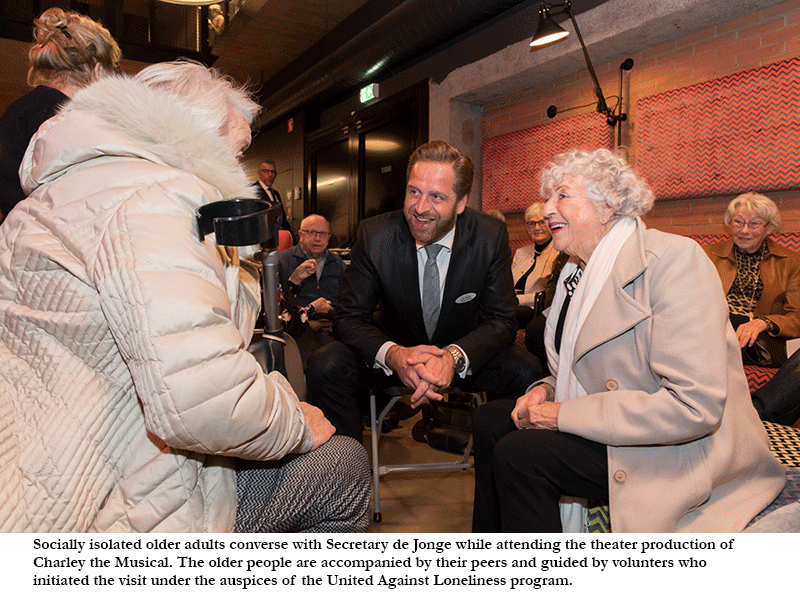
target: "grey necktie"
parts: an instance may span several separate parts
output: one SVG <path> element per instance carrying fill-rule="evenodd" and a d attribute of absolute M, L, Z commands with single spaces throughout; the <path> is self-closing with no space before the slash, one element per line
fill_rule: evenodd
<path fill-rule="evenodd" d="M 438 319 L 440 310 L 440 287 L 439 272 L 436 259 L 443 246 L 434 243 L 424 247 L 426 251 L 428 258 L 425 264 L 423 276 L 423 289 L 422 308 L 424 323 L 429 339 L 432 339 Z"/>

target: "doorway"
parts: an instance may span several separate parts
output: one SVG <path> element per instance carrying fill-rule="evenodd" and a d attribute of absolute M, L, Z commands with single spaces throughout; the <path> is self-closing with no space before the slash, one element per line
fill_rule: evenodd
<path fill-rule="evenodd" d="M 306 139 L 306 199 L 305 214 L 318 213 L 330 220 L 332 234 L 330 244 L 331 248 L 349 248 L 354 244 L 359 222 L 363 219 L 402 207 L 405 191 L 405 173 L 409 156 L 419 145 L 427 141 L 428 125 L 428 86 L 425 82 L 354 113 L 350 121 L 331 126 L 308 135 Z"/>

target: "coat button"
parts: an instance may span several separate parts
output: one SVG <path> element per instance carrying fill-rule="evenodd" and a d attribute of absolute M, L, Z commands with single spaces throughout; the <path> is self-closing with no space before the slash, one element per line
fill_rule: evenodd
<path fill-rule="evenodd" d="M 626 479 L 627 476 L 625 471 L 620 469 L 620 470 L 615 471 L 613 476 L 614 480 L 618 483 L 623 483 Z"/>
<path fill-rule="evenodd" d="M 606 389 L 609 391 L 615 391 L 619 389 L 619 385 L 617 381 L 612 379 L 610 379 L 606 381 Z"/>

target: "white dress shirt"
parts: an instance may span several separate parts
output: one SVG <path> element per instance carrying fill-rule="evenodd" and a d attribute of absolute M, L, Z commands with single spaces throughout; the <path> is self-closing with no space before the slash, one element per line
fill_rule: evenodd
<path fill-rule="evenodd" d="M 439 272 L 439 277 L 440 285 L 439 296 L 440 306 L 442 301 L 445 284 L 450 262 L 455 234 L 455 226 L 442 238 L 437 243 L 443 247 L 438 254 L 436 259 Z M 424 271 L 428 256 L 424 245 L 416 244 L 417 252 L 419 289 L 421 299 L 423 294 Z M 393 372 L 385 363 L 386 353 L 391 346 L 396 345 L 395 342 L 390 341 L 383 344 L 376 355 L 374 366 L 383 369 L 386 374 L 389 375 Z M 465 352 L 459 347 L 465 358 L 466 364 L 466 368 L 459 374 L 462 378 L 470 373 L 469 364 L 469 359 Z"/>

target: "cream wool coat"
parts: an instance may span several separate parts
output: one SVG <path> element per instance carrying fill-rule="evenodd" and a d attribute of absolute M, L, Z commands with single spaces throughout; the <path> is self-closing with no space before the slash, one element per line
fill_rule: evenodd
<path fill-rule="evenodd" d="M 200 243 L 194 216 L 199 205 L 225 198 L 252 196 L 248 179 L 218 132 L 205 131 L 192 109 L 183 99 L 154 92 L 128 78 L 107 78 L 81 91 L 60 115 L 44 124 L 28 149 L 21 171 L 24 186 L 32 195 L 11 212 L 0 229 L 0 529 L 8 531 L 156 531 L 175 532 L 232 531 L 236 508 L 234 457 L 267 460 L 310 449 L 311 434 L 295 394 L 280 375 L 265 376 L 246 348 L 259 304 L 257 275 L 240 265 L 236 249 L 221 250 L 208 238 Z"/>
<path fill-rule="evenodd" d="M 544 291 L 551 277 L 553 264 L 559 254 L 551 242 L 542 252 L 536 262 L 536 266 L 527 279 L 523 294 L 517 294 L 517 298 L 521 306 L 533 306 L 538 292 Z M 529 269 L 534 262 L 535 256 L 535 243 L 518 248 L 512 259 L 512 273 L 514 284 Z"/>
<path fill-rule="evenodd" d="M 784 469 L 769 450 L 767 436 L 751 401 L 737 341 L 727 315 L 727 304 L 715 269 L 699 245 L 687 238 L 646 229 L 641 225 L 622 247 L 611 273 L 576 338 L 574 372 L 588 395 L 562 402 L 558 418 L 558 429 L 608 445 L 610 514 L 613 532 L 738 532 L 779 494 L 784 484 Z"/>

